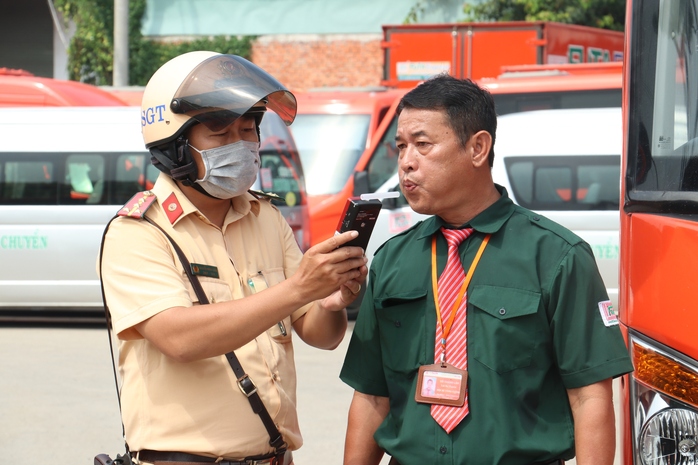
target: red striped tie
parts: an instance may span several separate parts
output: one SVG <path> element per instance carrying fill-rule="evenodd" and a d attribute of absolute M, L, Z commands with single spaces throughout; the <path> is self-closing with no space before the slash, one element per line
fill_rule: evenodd
<path fill-rule="evenodd" d="M 442 232 L 448 244 L 448 257 L 446 266 L 439 278 L 437 287 L 438 291 L 439 305 L 442 313 L 441 318 L 443 322 L 448 321 L 460 289 L 465 279 L 465 274 L 458 250 L 459 244 L 472 234 L 473 228 L 456 230 L 442 228 Z M 467 370 L 467 329 L 466 324 L 467 292 L 463 298 L 459 307 L 449 335 L 447 339 L 446 352 L 446 362 L 460 369 Z M 465 417 L 469 413 L 467 389 L 463 407 L 436 405 L 431 405 L 431 415 L 444 430 L 449 434 Z M 435 363 L 440 362 L 442 350 L 442 326 L 437 323 L 435 343 Z"/>

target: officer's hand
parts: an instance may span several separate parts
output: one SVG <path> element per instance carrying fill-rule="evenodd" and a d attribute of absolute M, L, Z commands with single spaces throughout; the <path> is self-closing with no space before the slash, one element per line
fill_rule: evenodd
<path fill-rule="evenodd" d="M 342 310 L 350 304 L 360 295 L 362 287 L 364 284 L 368 269 L 365 265 L 360 268 L 362 278 L 359 280 L 353 280 L 341 285 L 339 290 L 333 293 L 321 301 L 320 304 L 323 309 L 331 311 L 337 311 Z"/>
<path fill-rule="evenodd" d="M 348 289 L 355 291 L 360 283 L 364 280 L 367 273 L 366 266 L 367 260 L 364 255 L 363 249 L 359 247 L 340 247 L 358 236 L 358 231 L 349 231 L 330 238 L 310 248 L 305 254 L 299 268 L 293 277 L 297 284 L 299 292 L 302 292 L 308 301 L 322 299 L 339 290 L 342 285 L 347 288 L 340 292 L 348 294 L 352 292 Z M 348 301 L 354 300 L 347 295 L 346 297 Z"/>

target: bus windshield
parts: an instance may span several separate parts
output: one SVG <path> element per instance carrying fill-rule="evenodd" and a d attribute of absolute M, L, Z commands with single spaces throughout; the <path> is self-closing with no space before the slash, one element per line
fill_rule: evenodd
<path fill-rule="evenodd" d="M 671 213 L 698 211 L 698 79 L 691 73 L 698 73 L 698 17 L 695 0 L 664 0 L 657 2 L 636 2 L 636 8 L 654 10 L 638 12 L 632 16 L 639 20 L 631 27 L 642 34 L 634 34 L 633 50 L 642 50 L 642 58 L 630 61 L 636 78 L 629 97 L 630 107 L 637 110 L 628 113 L 630 131 L 628 139 L 626 183 L 627 191 L 625 202 L 627 211 L 649 211 Z"/>
<path fill-rule="evenodd" d="M 291 127 L 296 144 L 298 148 L 306 178 L 306 187 L 308 195 L 318 195 L 333 194 L 341 191 L 347 181 L 351 176 L 359 159 L 364 151 L 369 129 L 371 114 L 299 114 Z"/>

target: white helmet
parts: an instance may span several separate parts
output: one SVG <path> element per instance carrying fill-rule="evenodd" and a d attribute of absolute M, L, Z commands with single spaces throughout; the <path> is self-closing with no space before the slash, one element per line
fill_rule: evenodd
<path fill-rule="evenodd" d="M 152 156 L 152 162 L 157 168 L 186 185 L 193 185 L 197 175 L 196 168 L 183 135 L 185 130 L 198 122 L 215 131 L 225 128 L 245 113 L 255 113 L 258 128 L 264 110 L 268 107 L 275 111 L 288 126 L 292 123 L 296 114 L 296 100 L 292 93 L 265 71 L 242 57 L 205 51 L 188 52 L 174 58 L 158 69 L 148 82 L 143 94 L 141 121 L 144 141 Z"/>

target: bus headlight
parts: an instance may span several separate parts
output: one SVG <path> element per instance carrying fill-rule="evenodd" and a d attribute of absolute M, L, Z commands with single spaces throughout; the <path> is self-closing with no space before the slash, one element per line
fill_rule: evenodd
<path fill-rule="evenodd" d="M 647 465 L 698 465 L 698 362 L 691 358 L 633 331 L 629 331 L 629 347 L 635 370 L 630 377 L 630 398 L 632 421 L 633 445 L 636 463 Z"/>
<path fill-rule="evenodd" d="M 642 428 L 639 440 L 643 465 L 692 465 L 696 464 L 698 426 L 698 414 L 690 410 L 678 408 L 670 408 L 661 411 L 649 418 Z"/>

